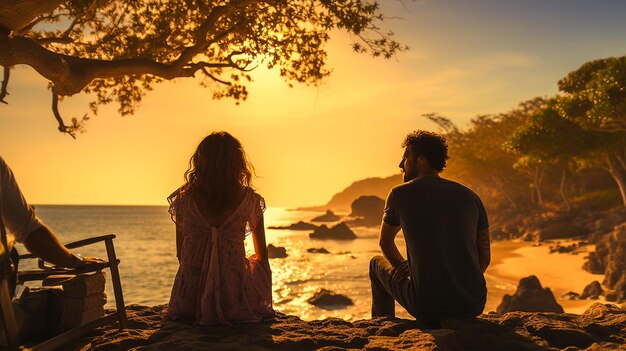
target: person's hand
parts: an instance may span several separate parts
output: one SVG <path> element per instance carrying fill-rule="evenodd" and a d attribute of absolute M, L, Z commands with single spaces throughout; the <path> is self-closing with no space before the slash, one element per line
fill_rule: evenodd
<path fill-rule="evenodd" d="M 407 259 L 396 266 L 392 271 L 392 280 L 396 281 L 400 281 L 404 279 L 406 279 L 410 277 L 410 268 Z"/>
<path fill-rule="evenodd" d="M 93 257 L 80 256 L 83 258 L 81 259 L 76 258 L 76 260 L 73 268 L 78 269 L 84 268 L 88 268 L 88 267 L 96 264 L 100 264 L 106 262 L 102 259 Z"/>

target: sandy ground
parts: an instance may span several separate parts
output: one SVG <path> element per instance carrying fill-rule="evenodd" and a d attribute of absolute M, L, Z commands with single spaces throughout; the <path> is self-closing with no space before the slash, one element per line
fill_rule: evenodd
<path fill-rule="evenodd" d="M 605 302 L 602 298 L 598 300 L 568 300 L 560 297 L 570 291 L 581 293 L 585 286 L 595 280 L 602 282 L 605 276 L 590 273 L 582 269 L 587 253 L 595 249 L 593 245 L 585 246 L 576 254 L 569 254 L 549 253 L 549 243 L 544 243 L 540 246 L 532 246 L 531 243 L 518 241 L 493 242 L 492 251 L 492 263 L 486 273 L 486 278 L 493 282 L 489 295 L 486 311 L 494 310 L 501 300 L 504 293 L 510 294 L 514 292 L 519 279 L 532 275 L 536 275 L 544 287 L 551 288 L 559 304 L 561 304 L 566 312 L 580 314 L 595 302 Z M 571 241 L 561 241 L 561 245 L 568 245 Z"/>

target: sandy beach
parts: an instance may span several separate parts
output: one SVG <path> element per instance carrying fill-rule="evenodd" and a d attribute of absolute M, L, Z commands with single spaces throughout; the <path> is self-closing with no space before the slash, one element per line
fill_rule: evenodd
<path fill-rule="evenodd" d="M 577 254 L 571 254 L 549 253 L 549 246 L 554 243 L 543 243 L 539 246 L 532 246 L 530 242 L 516 241 L 502 241 L 492 243 L 492 262 L 486 273 L 486 279 L 491 282 L 487 304 L 485 311 L 491 311 L 496 309 L 504 294 L 512 294 L 516 289 L 519 279 L 532 275 L 536 275 L 543 286 L 552 290 L 558 303 L 562 305 L 566 312 L 580 314 L 595 302 L 605 302 L 602 297 L 598 300 L 568 300 L 560 297 L 570 291 L 581 293 L 585 286 L 595 280 L 602 282 L 605 276 L 590 273 L 582 269 L 588 251 L 594 251 L 594 246 L 590 245 L 582 248 Z M 569 241 L 561 241 L 562 244 L 567 245 Z"/>

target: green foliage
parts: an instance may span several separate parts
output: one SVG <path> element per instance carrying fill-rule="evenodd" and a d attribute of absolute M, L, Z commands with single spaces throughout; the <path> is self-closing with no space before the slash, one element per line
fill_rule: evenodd
<path fill-rule="evenodd" d="M 520 126 L 510 137 L 509 145 L 517 152 L 527 157 L 531 157 L 546 163 L 562 163 L 570 161 L 573 157 L 584 157 L 590 152 L 596 150 L 602 141 L 602 135 L 596 132 L 584 130 L 581 126 L 561 116 L 556 108 L 557 100 L 554 98 L 547 101 L 545 106 L 532 115 L 527 124 Z"/>
<path fill-rule="evenodd" d="M 626 132 L 626 56 L 596 60 L 586 63 L 577 70 L 570 73 L 558 83 L 560 91 L 564 93 L 556 106 L 562 117 L 569 119 L 585 128 L 606 132 Z"/>

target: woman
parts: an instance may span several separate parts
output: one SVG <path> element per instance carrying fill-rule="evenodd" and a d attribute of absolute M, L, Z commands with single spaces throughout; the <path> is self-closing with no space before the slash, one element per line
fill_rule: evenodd
<path fill-rule="evenodd" d="M 167 313 L 172 319 L 190 319 L 201 325 L 230 325 L 237 322 L 257 322 L 274 314 L 272 303 L 271 275 L 265 238 L 263 215 L 265 208 L 264 199 L 251 188 L 252 166 L 248 161 L 241 143 L 227 132 L 217 132 L 209 135 L 200 143 L 190 162 L 189 170 L 185 174 L 185 184 L 169 197 L 171 215 L 176 225 L 176 238 L 177 256 L 180 264 L 174 283 Z M 247 233 L 252 233 L 255 254 L 246 259 L 244 241 Z"/>

